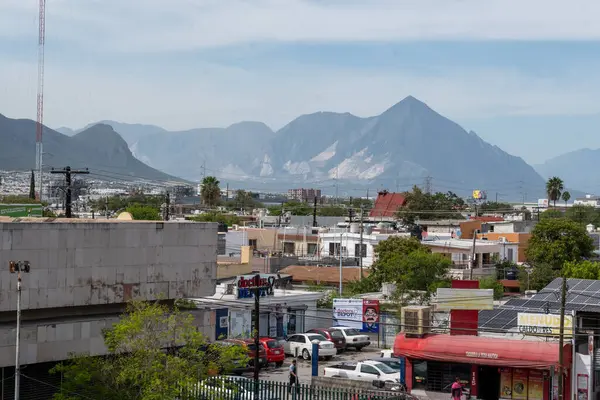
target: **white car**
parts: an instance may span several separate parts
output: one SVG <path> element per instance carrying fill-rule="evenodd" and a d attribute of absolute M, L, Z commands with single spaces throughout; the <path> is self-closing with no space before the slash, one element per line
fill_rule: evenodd
<path fill-rule="evenodd" d="M 307 333 L 303 334 L 295 334 L 287 338 L 284 344 L 284 351 L 286 355 L 298 356 L 302 356 L 303 359 L 308 360 L 312 358 L 312 341 L 317 340 L 319 341 L 319 357 L 322 357 L 328 360 L 337 354 L 337 350 L 335 347 L 334 343 L 328 340 L 322 335 L 311 333 Z"/>
<path fill-rule="evenodd" d="M 400 383 L 400 373 L 382 362 L 367 360 L 367 361 L 342 363 L 325 367 L 323 376 L 328 377 L 351 379 L 371 382 L 374 381 L 380 381 L 392 383 Z"/>
<path fill-rule="evenodd" d="M 369 346 L 371 344 L 370 339 L 368 335 L 361 334 L 360 331 L 354 328 L 339 326 L 329 328 L 329 330 L 336 330 L 342 332 L 346 340 L 346 348 L 354 348 L 358 351 L 361 351 L 365 347 Z"/>

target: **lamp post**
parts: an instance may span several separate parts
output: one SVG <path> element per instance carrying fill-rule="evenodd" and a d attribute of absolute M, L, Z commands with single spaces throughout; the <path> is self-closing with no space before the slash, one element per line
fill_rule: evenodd
<path fill-rule="evenodd" d="M 17 313 L 16 332 L 15 355 L 15 400 L 19 400 L 20 384 L 20 330 L 21 308 L 21 272 L 28 273 L 30 272 L 30 265 L 29 261 L 9 261 L 9 267 L 10 273 L 17 273 Z"/>

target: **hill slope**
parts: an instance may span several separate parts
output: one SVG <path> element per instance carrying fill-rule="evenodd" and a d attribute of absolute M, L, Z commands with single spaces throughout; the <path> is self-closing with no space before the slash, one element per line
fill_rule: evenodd
<path fill-rule="evenodd" d="M 97 179 L 135 179 L 139 178 L 162 181 L 181 180 L 150 167 L 146 165 L 134 157 L 123 138 L 108 125 L 97 124 L 70 137 L 45 127 L 43 131 L 44 139 L 44 163 L 46 167 L 62 168 L 68 165 L 74 168 L 89 168 Z M 0 148 L 0 169 L 13 170 L 22 170 L 35 168 L 35 122 L 31 120 L 5 118 L 0 113 L 0 140 L 3 144 Z"/>
<path fill-rule="evenodd" d="M 543 177 L 548 178 L 552 176 L 559 176 L 568 186 L 573 187 L 591 194 L 600 194 L 600 188 L 596 171 L 594 167 L 600 165 L 600 149 L 588 149 L 586 148 L 563 154 L 546 161 L 544 164 L 536 165 L 535 168 Z"/>

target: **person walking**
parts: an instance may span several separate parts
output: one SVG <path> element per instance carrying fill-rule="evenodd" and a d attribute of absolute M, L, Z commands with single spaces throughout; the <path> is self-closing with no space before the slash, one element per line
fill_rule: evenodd
<path fill-rule="evenodd" d="M 299 381 L 298 378 L 297 365 L 297 361 L 293 359 L 292 363 L 289 368 L 289 383 L 288 394 L 290 394 L 293 386 L 295 386 L 296 391 L 298 391 L 298 385 Z"/>
<path fill-rule="evenodd" d="M 462 396 L 463 388 L 462 383 L 461 385 L 460 380 L 457 376 L 453 385 L 452 383 L 451 392 L 452 400 L 461 400 Z"/>

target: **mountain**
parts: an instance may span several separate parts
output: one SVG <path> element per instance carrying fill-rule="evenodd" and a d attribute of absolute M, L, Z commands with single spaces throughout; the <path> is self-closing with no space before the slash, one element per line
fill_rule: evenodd
<path fill-rule="evenodd" d="M 594 166 L 600 165 L 600 149 L 590 149 L 586 148 L 563 154 L 548 160 L 545 163 L 535 166 L 536 170 L 545 178 L 556 176 L 560 177 L 568 186 L 573 187 L 591 194 L 600 194 L 600 187 L 598 183 L 598 178 Z"/>
<path fill-rule="evenodd" d="M 414 184 L 421 184 L 426 176 L 433 177 L 433 190 L 452 191 L 465 195 L 475 189 L 487 190 L 492 196 L 497 191 L 503 200 L 521 200 L 524 193 L 531 199 L 544 194 L 544 180 L 534 169 L 522 160 L 484 141 L 475 132 L 468 132 L 457 124 L 442 116 L 414 97 L 409 96 L 379 115 L 365 118 L 346 113 L 319 112 L 298 117 L 276 132 L 260 122 L 242 122 L 226 128 L 206 128 L 175 132 L 168 132 L 158 127 L 107 122 L 128 141 L 129 147 L 138 158 L 154 168 L 189 179 L 199 179 L 203 172 L 216 175 L 222 180 L 243 182 L 249 189 L 268 184 L 283 189 L 298 185 L 355 189 L 359 187 L 383 188 L 408 188 Z"/>
<path fill-rule="evenodd" d="M 92 177 L 99 179 L 113 179 L 130 180 L 138 178 L 163 181 L 181 181 L 181 179 L 171 176 L 146 165 L 134 157 L 125 141 L 110 125 L 98 124 L 71 136 L 67 136 L 44 126 L 43 132 L 44 146 L 44 167 L 62 168 L 68 166 L 75 168 L 89 168 Z M 0 140 L 3 144 L 0 148 L 0 169 L 11 170 L 33 169 L 35 165 L 35 121 L 23 119 L 10 119 L 0 114 Z"/>

